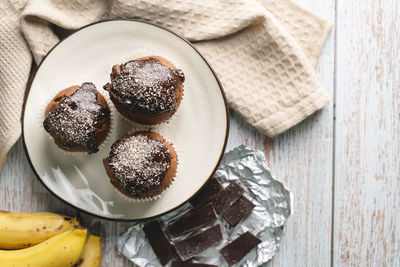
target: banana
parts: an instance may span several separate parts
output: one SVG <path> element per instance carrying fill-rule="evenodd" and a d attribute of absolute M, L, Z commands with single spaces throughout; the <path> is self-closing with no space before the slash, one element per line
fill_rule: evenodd
<path fill-rule="evenodd" d="M 101 264 L 102 253 L 101 246 L 101 241 L 99 236 L 94 235 L 90 235 L 87 241 L 81 256 L 76 265 L 76 267 L 99 267 Z"/>
<path fill-rule="evenodd" d="M 87 229 L 75 229 L 57 235 L 35 246 L 18 250 L 0 250 L 0 266 L 5 267 L 48 267 L 60 267 L 73 266 L 79 259 L 85 245 L 87 233 Z"/>
<path fill-rule="evenodd" d="M 71 230 L 80 223 L 74 218 L 57 214 L 44 212 L 32 213 L 22 213 L 0 211 L 0 249 L 16 249 L 29 247 L 40 243 L 60 233 Z"/>

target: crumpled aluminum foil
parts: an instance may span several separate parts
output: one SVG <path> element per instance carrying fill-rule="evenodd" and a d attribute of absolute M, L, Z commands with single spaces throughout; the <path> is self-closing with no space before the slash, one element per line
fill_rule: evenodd
<path fill-rule="evenodd" d="M 217 223 L 221 223 L 221 227 L 224 237 L 224 241 L 202 252 L 192 259 L 193 262 L 198 262 L 218 265 L 219 266 L 228 266 L 217 251 L 244 232 L 250 231 L 263 241 L 239 262 L 234 266 L 259 266 L 271 259 L 279 246 L 280 241 L 286 222 L 292 211 L 292 199 L 290 191 L 285 188 L 283 184 L 273 178 L 270 172 L 263 152 L 259 151 L 255 151 L 241 145 L 226 154 L 214 176 L 222 182 L 226 186 L 232 181 L 238 181 L 243 185 L 246 190 L 245 196 L 251 200 L 255 206 L 251 214 L 244 219 L 236 226 L 232 227 L 220 217 Z M 118 239 L 118 252 L 128 258 L 136 265 L 142 267 L 152 267 L 161 266 L 142 230 L 145 222 L 141 222 L 134 225 Z M 160 222 L 163 227 L 183 214 L 193 208 L 187 203 L 178 209 L 160 217 Z M 200 230 L 208 229 L 209 225 Z"/>

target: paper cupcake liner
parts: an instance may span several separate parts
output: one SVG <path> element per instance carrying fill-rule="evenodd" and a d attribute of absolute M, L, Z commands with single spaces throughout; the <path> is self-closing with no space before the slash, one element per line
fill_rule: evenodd
<path fill-rule="evenodd" d="M 171 117 L 166 120 L 166 121 L 155 124 L 144 124 L 137 122 L 131 120 L 127 118 L 121 114 L 120 115 L 119 111 L 114 107 L 115 110 L 119 115 L 125 122 L 130 124 L 135 131 L 140 131 L 155 130 L 160 126 L 165 124 L 169 124 L 171 120 L 177 116 L 180 112 L 180 107 L 178 107 L 177 111 L 172 114 Z M 180 106 L 182 104 L 182 100 L 181 99 L 181 103 Z"/>
<path fill-rule="evenodd" d="M 131 125 L 133 129 L 138 129 L 134 131 L 146 131 L 160 124 L 151 124 L 153 125 L 148 124 L 144 124 L 133 121 L 129 119 L 120 113 L 114 106 L 115 111 L 119 114 L 119 115 L 125 122 L 130 124 Z"/>
<path fill-rule="evenodd" d="M 183 88 L 181 100 L 179 105 L 177 109 L 171 116 L 168 120 L 162 123 L 159 124 L 167 124 L 172 120 L 177 117 L 179 117 L 180 112 L 181 114 L 182 106 L 184 98 L 185 87 L 183 85 Z"/>
<path fill-rule="evenodd" d="M 102 149 L 104 149 L 105 145 L 109 142 L 112 135 L 113 134 L 116 127 L 115 126 L 115 116 L 116 112 L 112 109 L 114 109 L 113 104 L 110 99 L 109 100 L 108 94 L 102 94 L 105 99 L 110 110 L 110 124 L 108 132 L 106 137 L 103 141 L 99 146 L 99 151 Z"/>
<path fill-rule="evenodd" d="M 46 135 L 53 144 L 61 151 L 63 155 L 68 156 L 72 156 L 81 159 L 85 157 L 93 155 L 97 153 L 104 148 L 106 143 L 108 143 L 109 140 L 112 132 L 115 127 L 115 122 L 113 117 L 113 113 L 111 107 L 114 105 L 111 105 L 109 97 L 106 95 L 101 94 L 101 92 L 98 92 L 105 98 L 110 110 L 110 124 L 109 129 L 107 135 L 103 141 L 98 147 L 98 152 L 91 154 L 85 151 L 80 151 L 74 152 L 65 150 L 59 147 L 55 144 L 54 139 L 44 128 L 43 123 L 45 117 L 44 116 L 45 110 L 50 102 L 51 102 L 55 95 L 51 97 L 49 93 L 48 92 L 46 97 L 47 101 L 45 101 L 41 104 L 41 108 L 37 110 L 39 110 L 38 119 L 40 127 L 41 127 L 46 134 Z"/>
<path fill-rule="evenodd" d="M 142 198 L 131 198 L 127 196 L 121 192 L 111 184 L 113 190 L 117 192 L 119 196 L 121 196 L 123 199 L 128 201 L 132 203 L 140 203 L 152 201 L 156 200 L 162 197 L 170 187 L 174 184 L 176 176 L 179 170 L 179 153 L 176 149 L 172 142 L 171 142 L 164 136 L 161 135 L 165 140 L 167 142 L 172 146 L 175 151 L 177 155 L 177 165 L 175 174 L 172 180 L 168 186 L 163 189 L 161 193 L 150 197 Z"/>
<path fill-rule="evenodd" d="M 132 203 L 141 203 L 151 201 L 153 201 L 162 197 L 165 193 L 165 191 L 169 186 L 163 190 L 160 194 L 151 197 L 141 198 L 131 198 L 127 196 L 121 192 L 112 185 L 113 190 L 118 193 L 118 195 L 122 197 L 123 199 Z M 173 180 L 171 183 L 172 184 Z"/>

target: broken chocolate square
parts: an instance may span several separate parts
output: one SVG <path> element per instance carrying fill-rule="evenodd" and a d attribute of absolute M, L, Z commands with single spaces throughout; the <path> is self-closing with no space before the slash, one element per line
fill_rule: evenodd
<path fill-rule="evenodd" d="M 219 224 L 207 229 L 201 232 L 182 240 L 175 242 L 175 248 L 177 253 L 182 261 L 186 261 L 188 260 L 197 254 L 205 250 L 215 244 L 219 243 L 223 238 L 222 232 Z"/>
<path fill-rule="evenodd" d="M 242 196 L 244 192 L 244 188 L 237 182 L 232 182 L 214 198 L 212 202 L 218 214 L 222 214 L 227 210 Z"/>
<path fill-rule="evenodd" d="M 144 226 L 143 229 L 147 238 L 149 241 L 154 252 L 162 265 L 166 265 L 171 259 L 175 257 L 176 254 L 174 248 L 170 242 L 168 241 L 163 232 L 160 225 L 157 221 L 153 221 Z"/>
<path fill-rule="evenodd" d="M 245 233 L 241 235 L 233 241 L 224 247 L 219 251 L 222 256 L 228 264 L 230 266 L 238 262 L 245 256 L 253 249 L 258 246 L 258 244 L 262 242 L 262 241 L 249 232 L 245 232 Z"/>
<path fill-rule="evenodd" d="M 207 204 L 207 205 L 193 211 L 191 211 L 185 214 L 177 220 L 173 222 L 166 227 L 165 231 L 169 237 L 176 237 L 183 234 L 200 228 L 213 222 L 217 220 L 217 216 L 214 209 L 212 203 Z"/>
<path fill-rule="evenodd" d="M 251 213 L 251 212 L 255 206 L 251 201 L 246 198 L 247 197 L 241 196 L 243 197 L 240 197 L 238 201 L 237 201 L 223 214 L 223 218 L 232 226 L 236 226 L 238 223 L 240 221 L 246 216 Z"/>
<path fill-rule="evenodd" d="M 207 264 L 201 263 L 185 262 L 176 261 L 172 261 L 171 266 L 172 267 L 219 267 L 216 265 Z"/>
<path fill-rule="evenodd" d="M 197 208 L 202 206 L 211 201 L 217 194 L 223 190 L 223 187 L 221 183 L 215 178 L 211 178 L 203 188 L 197 193 L 195 197 L 190 200 L 190 204 L 191 203 L 193 207 Z"/>

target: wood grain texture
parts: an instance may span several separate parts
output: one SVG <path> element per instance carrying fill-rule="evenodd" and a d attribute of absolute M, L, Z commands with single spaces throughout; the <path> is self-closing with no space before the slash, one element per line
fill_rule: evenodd
<path fill-rule="evenodd" d="M 30 167 L 23 150 L 21 138 L 19 140 L 8 154 L 6 162 L 0 175 L 0 209 L 4 210 L 24 212 L 50 211 L 72 216 L 77 216 L 77 211 L 71 207 L 67 206 L 61 201 L 48 192 L 46 188 L 38 181 Z"/>
<path fill-rule="evenodd" d="M 100 234 L 102 241 L 102 251 L 103 255 L 102 262 L 102 266 L 105 267 L 113 266 L 117 267 L 134 266 L 126 257 L 117 254 L 117 241 L 118 237 L 128 230 L 132 223 L 126 222 L 117 222 L 101 219 L 85 213 L 81 212 L 79 213 L 80 221 L 82 221 L 92 232 Z"/>
<path fill-rule="evenodd" d="M 338 5 L 337 42 L 337 108 L 335 150 L 335 201 L 334 224 L 334 266 L 400 266 L 400 117 L 400 2 L 396 0 L 380 0 L 348 1 L 340 0 Z"/>
<path fill-rule="evenodd" d="M 272 140 L 265 140 L 265 152 L 270 161 L 271 171 L 276 178 L 282 180 L 287 187 L 293 192 L 294 200 L 293 215 L 289 220 L 280 250 L 271 262 L 271 266 L 331 266 L 331 260 L 332 182 L 333 113 L 333 101 L 322 110 L 314 114 L 298 125 Z M 335 32 L 333 28 L 325 45 L 316 70 L 318 79 L 332 98 L 334 94 L 334 48 Z M 333 22 L 335 21 L 335 1 L 331 0 L 319 1 L 303 0 L 297 2 L 312 11 Z"/>
<path fill-rule="evenodd" d="M 332 135 L 333 115 L 331 103 L 328 107 L 312 116 L 305 121 L 284 134 L 272 139 L 266 138 L 232 111 L 231 128 L 227 150 L 243 144 L 255 149 L 264 150 L 272 171 L 276 178 L 284 182 L 294 192 L 294 214 L 290 219 L 281 247 L 273 261 L 266 266 L 328 266 L 330 262 L 331 213 L 332 157 Z M 130 224 L 106 221 L 83 213 L 78 212 L 59 201 L 47 191 L 34 176 L 23 154 L 21 141 L 13 149 L 0 176 L 0 192 L 6 192 L 4 199 L 0 204 L 0 208 L 13 210 L 32 211 L 44 210 L 63 213 L 70 215 L 78 214 L 85 225 L 99 232 L 102 236 L 103 256 L 102 266 L 133 266 L 125 258 L 116 254 L 116 242 L 119 235 L 126 231 Z M 333 34 L 331 34 L 317 68 L 317 73 L 324 87 L 333 95 Z M 329 5 L 322 1 L 315 3 L 311 0 L 302 0 L 298 3 L 333 21 L 334 15 L 334 0 L 329 0 Z M 11 195 L 17 195 L 18 198 L 10 199 Z M 100 227 L 94 223 L 100 223 Z"/>
<path fill-rule="evenodd" d="M 296 0 L 299 4 L 334 22 L 336 17 L 336 29 L 330 34 L 317 67 L 317 74 L 324 88 L 333 96 L 336 87 L 336 111 L 333 110 L 334 102 L 283 134 L 272 139 L 266 138 L 232 111 L 230 136 L 227 151 L 241 144 L 264 151 L 274 176 L 290 188 L 294 196 L 294 214 L 290 219 L 280 249 L 268 266 L 400 266 L 400 69 L 400 3 L 396 0 L 362 0 L 352 1 L 336 0 Z M 83 223 L 101 234 L 103 242 L 103 266 L 132 266 L 131 262 L 116 253 L 116 239 L 132 224 L 107 221 L 79 212 L 60 201 L 45 189 L 33 174 L 23 152 L 21 140 L 12 148 L 0 177 L 0 209 L 19 211 L 48 211 L 80 216 Z"/>
<path fill-rule="evenodd" d="M 114 222 L 101 219 L 80 212 L 59 200 L 54 196 L 41 184 L 32 171 L 24 153 L 21 138 L 12 149 L 8 155 L 6 162 L 0 175 L 0 209 L 9 211 L 30 212 L 45 211 L 58 213 L 73 216 L 78 216 L 82 224 L 97 233 L 101 235 L 102 241 L 103 259 L 102 266 L 106 267 L 111 266 L 133 266 L 125 257 L 117 255 L 116 244 L 118 236 L 128 229 L 132 223 Z"/>

